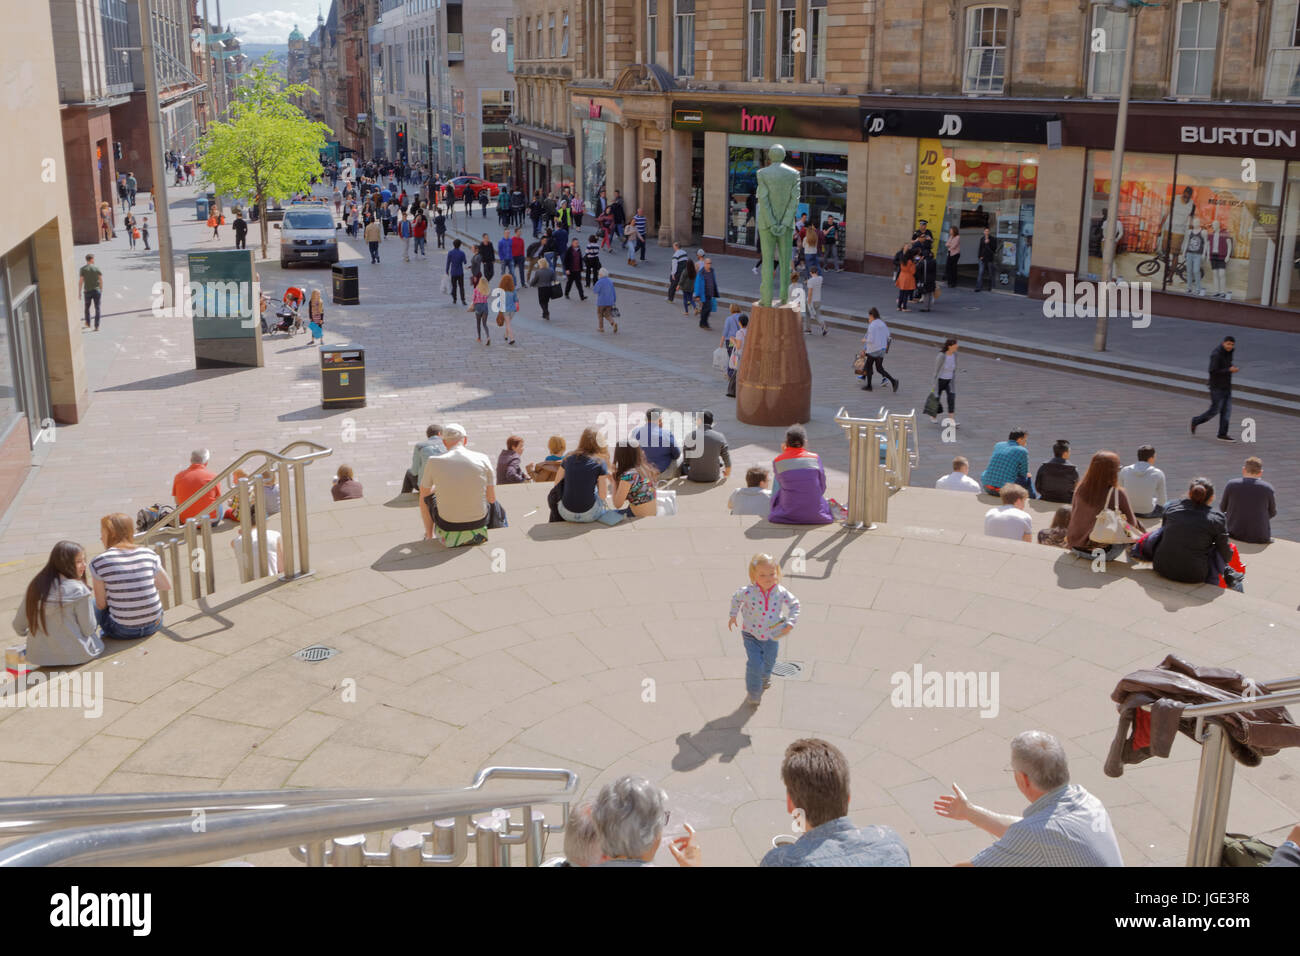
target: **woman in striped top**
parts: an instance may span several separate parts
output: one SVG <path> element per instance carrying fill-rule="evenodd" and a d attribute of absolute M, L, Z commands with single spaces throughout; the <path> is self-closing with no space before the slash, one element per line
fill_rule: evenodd
<path fill-rule="evenodd" d="M 101 540 L 107 550 L 91 561 L 90 570 L 92 575 L 97 617 L 106 638 L 133 639 L 151 635 L 161 627 L 163 612 L 159 591 L 171 590 L 172 584 L 158 556 L 152 549 L 134 546 L 134 525 L 128 515 L 117 513 L 108 515 L 101 519 Z"/>

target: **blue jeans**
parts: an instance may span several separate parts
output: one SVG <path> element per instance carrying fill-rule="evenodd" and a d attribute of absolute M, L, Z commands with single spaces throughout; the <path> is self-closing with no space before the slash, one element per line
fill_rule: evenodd
<path fill-rule="evenodd" d="M 980 260 L 978 264 L 976 291 L 984 290 L 984 281 L 986 274 L 989 280 L 988 287 L 988 291 L 992 290 L 994 267 L 994 263 Z"/>
<path fill-rule="evenodd" d="M 820 271 L 820 261 L 818 253 L 805 253 L 805 266 L 810 272 L 812 268 L 818 268 Z"/>
<path fill-rule="evenodd" d="M 577 523 L 590 523 L 598 521 L 607 525 L 613 525 L 622 521 L 625 516 L 622 512 L 609 508 L 604 501 L 598 498 L 590 509 L 582 513 L 575 513 L 566 508 L 562 502 L 557 505 L 557 509 L 565 521 Z"/>
<path fill-rule="evenodd" d="M 114 639 L 136 639 L 151 635 L 159 629 L 162 623 L 162 616 L 150 624 L 137 626 L 125 626 L 115 621 L 107 608 L 96 608 L 96 615 L 97 623 L 101 626 L 104 637 Z"/>
<path fill-rule="evenodd" d="M 1211 402 L 1209 409 L 1192 420 L 1195 425 L 1199 425 L 1209 420 L 1217 412 L 1219 416 L 1218 437 L 1227 437 L 1231 414 L 1231 389 L 1210 388 Z"/>
<path fill-rule="evenodd" d="M 761 696 L 763 683 L 770 678 L 778 656 L 779 640 L 760 640 L 747 632 L 742 632 L 747 658 L 745 677 L 746 690 L 750 698 L 756 699 Z"/>

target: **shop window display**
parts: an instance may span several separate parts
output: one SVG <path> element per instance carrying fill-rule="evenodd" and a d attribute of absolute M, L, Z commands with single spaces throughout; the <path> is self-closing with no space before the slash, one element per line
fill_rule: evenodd
<path fill-rule="evenodd" d="M 924 218 L 937 240 L 935 246 L 939 266 L 946 267 L 948 255 L 944 243 L 952 226 L 958 227 L 961 242 L 958 275 L 975 280 L 977 270 L 979 242 L 986 227 L 997 242 L 993 283 L 995 289 L 1027 295 L 1031 260 L 1039 160 L 1035 152 L 995 145 L 945 146 L 938 140 L 919 140 L 918 155 L 917 220 Z M 952 160 L 953 182 L 945 182 L 942 174 L 946 160 Z"/>
<path fill-rule="evenodd" d="M 598 198 L 600 190 L 605 187 L 606 173 L 606 151 L 607 123 L 586 119 L 581 122 L 582 152 L 582 185 L 585 201 L 593 207 Z"/>
<path fill-rule="evenodd" d="M 822 227 L 830 216 L 843 223 L 847 205 L 848 175 L 848 158 L 846 154 L 800 150 L 788 147 L 785 163 L 799 170 L 801 195 L 796 214 L 808 213 L 809 219 Z M 767 149 L 745 146 L 731 146 L 729 150 L 727 240 L 728 244 L 756 247 L 756 171 L 768 164 Z"/>
<path fill-rule="evenodd" d="M 1300 309 L 1293 287 L 1300 286 L 1295 275 L 1296 207 L 1300 200 L 1295 188 L 1286 196 L 1283 161 L 1261 160 L 1255 163 L 1255 182 L 1243 182 L 1241 161 L 1233 158 L 1136 154 L 1126 156 L 1120 192 L 1115 276 L 1128 281 L 1150 281 L 1155 290 Z M 1110 188 L 1110 152 L 1093 150 L 1089 155 L 1090 213 L 1085 219 L 1080 271 L 1087 278 L 1098 279 L 1102 271 L 1103 221 Z"/>

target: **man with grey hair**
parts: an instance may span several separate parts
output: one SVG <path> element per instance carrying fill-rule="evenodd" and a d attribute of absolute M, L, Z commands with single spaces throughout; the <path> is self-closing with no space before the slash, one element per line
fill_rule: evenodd
<path fill-rule="evenodd" d="M 189 467 L 179 472 L 174 476 L 172 492 L 176 507 L 180 508 L 188 499 L 217 476 L 206 467 L 211 455 L 207 449 L 196 449 L 191 452 Z M 220 497 L 220 489 L 214 486 L 207 494 L 184 509 L 179 517 L 182 522 L 202 514 L 204 510 Z M 214 508 L 208 515 L 214 527 L 220 520 L 220 512 Z"/>
<path fill-rule="evenodd" d="M 556 864 L 560 866 L 581 867 L 595 866 L 601 862 L 603 855 L 600 838 L 592 813 L 593 807 L 590 802 L 583 802 L 570 810 L 564 834 L 564 854 L 563 861 Z"/>
<path fill-rule="evenodd" d="M 644 778 L 629 775 L 603 787 L 593 805 L 592 814 L 606 859 L 599 866 L 651 866 L 662 840 L 663 830 L 668 820 L 667 793 Z M 670 845 L 670 851 L 679 864 L 690 867 L 698 864 L 699 852 L 688 824 L 690 836 L 676 839 Z"/>
<path fill-rule="evenodd" d="M 442 427 L 441 436 L 447 452 L 427 459 L 420 481 L 421 515 L 427 541 L 436 535 L 446 547 L 485 543 L 495 504 L 495 468 L 486 455 L 467 449 L 468 437 L 464 426 L 449 422 Z"/>
<path fill-rule="evenodd" d="M 950 819 L 969 821 L 998 839 L 962 866 L 1040 867 L 1045 866 L 1124 866 L 1109 815 L 1099 800 L 1079 785 L 1069 783 L 1068 757 L 1056 737 L 1040 731 L 1026 731 L 1016 736 L 1011 743 L 1011 768 L 1018 789 L 1030 803 L 1022 817 L 1000 814 L 972 804 L 955 782 L 952 786 L 953 795 L 940 796 L 933 805 L 937 814 Z"/>

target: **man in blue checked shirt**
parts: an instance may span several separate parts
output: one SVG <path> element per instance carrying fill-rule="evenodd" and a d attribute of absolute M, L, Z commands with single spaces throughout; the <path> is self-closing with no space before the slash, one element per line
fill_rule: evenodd
<path fill-rule="evenodd" d="M 1013 483 L 1018 484 L 1027 489 L 1031 498 L 1039 498 L 1028 473 L 1029 463 L 1027 448 L 1028 431 L 1023 428 L 1015 428 L 1010 431 L 1008 440 L 996 444 L 989 463 L 980 478 L 980 483 L 989 494 L 997 495 L 1003 485 Z"/>
<path fill-rule="evenodd" d="M 954 782 L 952 795 L 939 796 L 933 807 L 938 815 L 951 819 L 969 821 L 998 839 L 961 866 L 1039 867 L 1124 866 L 1110 817 L 1101 802 L 1078 784 L 1070 784 L 1067 755 L 1056 737 L 1040 731 L 1026 731 L 1016 736 L 1011 743 L 1011 767 L 1017 788 L 1030 803 L 1021 817 L 996 813 L 972 804 Z"/>

